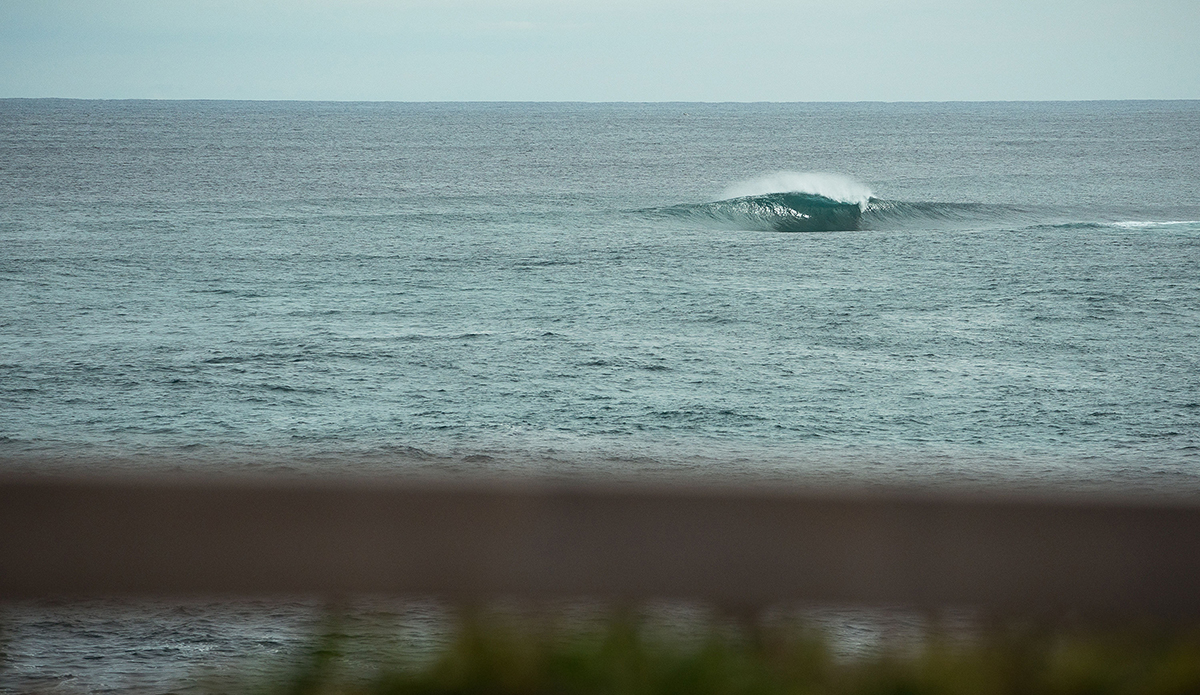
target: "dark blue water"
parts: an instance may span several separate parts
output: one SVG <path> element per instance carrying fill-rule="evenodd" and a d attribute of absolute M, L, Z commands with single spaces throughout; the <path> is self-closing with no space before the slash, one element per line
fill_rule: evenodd
<path fill-rule="evenodd" d="M 84 469 L 294 470 L 327 473 L 659 474 L 877 483 L 1200 490 L 1200 102 L 937 104 L 405 104 L 33 101 L 0 100 L 0 457 L 6 470 L 70 471 Z M 65 644 L 73 630 L 46 628 L 44 643 Z"/>

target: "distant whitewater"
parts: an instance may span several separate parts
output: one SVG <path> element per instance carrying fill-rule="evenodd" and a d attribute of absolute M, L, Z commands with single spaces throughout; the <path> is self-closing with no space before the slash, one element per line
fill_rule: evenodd
<path fill-rule="evenodd" d="M 1016 206 L 963 203 L 894 201 L 877 198 L 868 186 L 844 175 L 818 172 L 779 172 L 729 185 L 717 201 L 676 205 L 643 211 L 717 227 L 782 232 L 826 232 L 946 226 L 994 221 L 1018 222 L 1031 211 Z"/>

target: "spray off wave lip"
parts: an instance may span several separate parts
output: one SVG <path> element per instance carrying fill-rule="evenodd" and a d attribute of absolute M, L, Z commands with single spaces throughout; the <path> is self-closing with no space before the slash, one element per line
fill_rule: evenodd
<path fill-rule="evenodd" d="M 778 172 L 733 184 L 725 188 L 718 200 L 700 203 L 687 203 L 639 211 L 652 217 L 664 217 L 716 228 L 779 232 L 831 232 L 870 230 L 975 228 L 997 226 L 1032 226 L 1066 211 L 1016 205 L 955 202 L 889 200 L 876 197 L 870 187 L 846 175 L 817 172 Z"/>
<path fill-rule="evenodd" d="M 643 211 L 651 214 L 660 213 L 667 217 L 679 218 L 717 226 L 769 231 L 794 232 L 851 231 L 860 229 L 862 213 L 872 199 L 871 190 L 853 178 L 838 174 L 811 172 L 778 172 L 736 183 L 727 187 L 717 201 L 695 204 L 685 204 Z"/>

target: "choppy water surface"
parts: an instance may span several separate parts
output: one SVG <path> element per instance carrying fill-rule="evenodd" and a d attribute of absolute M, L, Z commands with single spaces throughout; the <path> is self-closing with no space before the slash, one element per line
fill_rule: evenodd
<path fill-rule="evenodd" d="M 805 475 L 1109 479 L 1194 475 L 1200 405 L 1197 335 L 1200 106 L 1194 102 L 904 105 L 668 105 L 384 104 L 4 101 L 0 138 L 1 264 L 0 452 L 10 458 L 169 460 L 209 466 L 279 464 L 340 469 L 480 468 L 656 468 Z M 805 218 L 813 200 L 862 213 L 840 232 L 779 234 Z"/>
<path fill-rule="evenodd" d="M 746 105 L 404 104 L 4 101 L 0 105 L 0 452 L 5 469 L 76 470 L 82 466 L 231 470 L 287 468 L 314 472 L 662 473 L 798 480 L 1176 489 L 1200 489 L 1200 102 Z"/>

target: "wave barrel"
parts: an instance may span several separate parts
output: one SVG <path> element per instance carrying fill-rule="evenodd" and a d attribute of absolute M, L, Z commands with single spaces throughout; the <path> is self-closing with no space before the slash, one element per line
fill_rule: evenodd
<path fill-rule="evenodd" d="M 674 215 L 745 229 L 785 232 L 853 231 L 860 229 L 862 220 L 862 206 L 856 202 L 843 202 L 812 193 L 792 192 L 781 192 L 735 198 L 702 204 L 676 206 L 665 211 Z"/>

